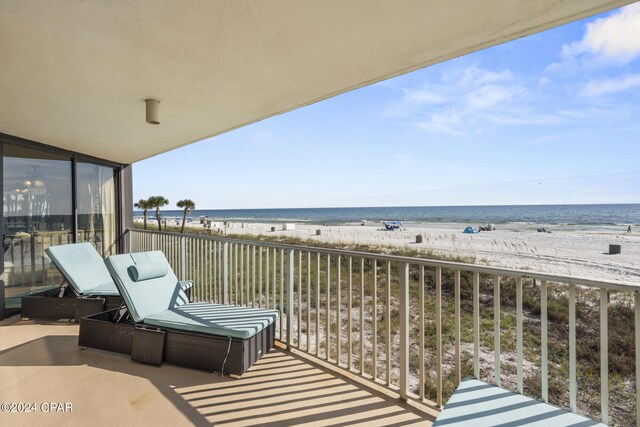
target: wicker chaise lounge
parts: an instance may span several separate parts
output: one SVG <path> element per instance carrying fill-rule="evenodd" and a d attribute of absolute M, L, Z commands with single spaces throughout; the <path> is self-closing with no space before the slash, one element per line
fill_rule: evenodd
<path fill-rule="evenodd" d="M 208 303 L 190 303 L 186 301 L 181 286 L 162 252 L 153 251 L 111 256 L 105 262 L 122 296 L 136 328 L 124 338 L 130 342 L 124 347 L 130 348 L 134 360 L 158 364 L 163 361 L 194 368 L 231 374 L 242 375 L 264 354 L 270 350 L 274 342 L 276 321 L 279 315 L 278 311 Z M 110 349 L 104 342 L 96 342 L 95 327 L 97 318 L 81 320 L 79 345 Z M 105 332 L 104 340 L 113 340 L 113 333 Z M 112 314 L 102 313 L 103 320 L 111 320 Z M 127 327 L 119 324 L 113 330 L 121 330 Z M 121 348 L 114 351 L 129 352 Z"/>
<path fill-rule="evenodd" d="M 69 244 L 49 247 L 45 251 L 54 265 L 60 272 L 64 279 L 59 288 L 48 291 L 44 296 L 28 296 L 22 297 L 21 310 L 21 318 L 26 319 L 75 319 L 76 321 L 85 316 L 118 307 L 122 304 L 122 299 L 106 267 L 102 258 L 90 243 Z"/>

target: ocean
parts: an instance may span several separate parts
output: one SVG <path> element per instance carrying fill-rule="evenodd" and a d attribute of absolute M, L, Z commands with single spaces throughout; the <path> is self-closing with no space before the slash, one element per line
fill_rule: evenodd
<path fill-rule="evenodd" d="M 589 205 L 532 205 L 484 206 L 375 207 L 259 209 L 232 209 L 228 210 L 198 209 L 188 216 L 195 219 L 201 216 L 206 216 L 213 221 L 282 223 L 286 222 L 333 225 L 359 224 L 364 220 L 373 224 L 386 220 L 399 220 L 406 224 L 443 223 L 456 223 L 474 225 L 491 223 L 495 224 L 557 226 L 572 228 L 617 228 L 630 225 L 640 226 L 640 204 L 591 204 Z M 163 217 L 173 218 L 182 217 L 182 212 L 178 210 L 162 210 Z M 136 210 L 134 217 L 141 217 L 142 213 Z"/>

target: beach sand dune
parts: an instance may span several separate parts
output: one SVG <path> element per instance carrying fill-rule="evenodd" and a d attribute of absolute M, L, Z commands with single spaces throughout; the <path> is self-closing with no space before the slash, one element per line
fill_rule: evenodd
<path fill-rule="evenodd" d="M 618 233 L 595 229 L 555 230 L 551 233 L 537 232 L 535 226 L 501 227 L 494 231 L 471 234 L 462 234 L 465 224 L 405 224 L 406 230 L 380 231 L 377 225 L 320 225 L 296 223 L 293 230 L 282 230 L 282 224 L 270 223 L 247 223 L 233 222 L 228 224 L 227 233 L 235 235 L 264 236 L 286 236 L 339 245 L 363 244 L 372 246 L 408 248 L 427 251 L 445 255 L 452 255 L 475 258 L 477 263 L 499 267 L 520 269 L 585 278 L 640 284 L 640 233 L 627 234 L 622 228 Z M 622 248 L 622 254 L 609 255 L 609 244 L 619 244 Z M 212 229 L 224 229 L 222 223 L 213 221 Z M 198 222 L 188 223 L 188 227 L 203 228 Z M 417 234 L 423 236 L 422 243 L 415 243 Z M 316 230 L 321 230 L 321 234 L 316 236 Z M 276 227 L 276 231 L 271 231 L 272 227 Z"/>
<path fill-rule="evenodd" d="M 437 253 L 477 258 L 476 262 L 494 266 L 529 270 L 596 279 L 640 283 L 640 235 L 601 233 L 585 231 L 556 231 L 552 233 L 541 233 L 534 230 L 515 231 L 511 230 L 498 230 L 470 235 L 462 233 L 463 227 L 447 229 L 430 227 L 425 225 L 407 226 L 407 231 L 379 231 L 376 226 L 323 226 L 296 224 L 295 230 L 270 232 L 272 224 L 245 223 L 243 229 L 241 224 L 233 224 L 228 232 L 236 234 L 265 235 L 281 234 L 336 244 L 360 244 L 396 247 L 407 247 L 420 250 L 430 250 Z M 609 244 L 621 244 L 622 254 L 609 255 Z M 423 243 L 415 243 L 417 235 L 423 235 Z M 316 229 L 321 229 L 321 236 L 316 236 Z"/>

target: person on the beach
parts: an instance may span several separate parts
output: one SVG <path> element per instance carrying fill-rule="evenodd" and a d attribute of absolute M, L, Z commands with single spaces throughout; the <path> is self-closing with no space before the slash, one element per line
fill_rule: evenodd
<path fill-rule="evenodd" d="M 631 225 L 629 225 L 627 230 L 627 234 L 628 232 L 630 235 L 631 231 Z"/>

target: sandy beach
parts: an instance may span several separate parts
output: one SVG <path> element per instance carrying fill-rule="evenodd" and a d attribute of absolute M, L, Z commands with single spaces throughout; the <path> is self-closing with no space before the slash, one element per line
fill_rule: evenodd
<path fill-rule="evenodd" d="M 226 229 L 227 235 L 262 235 L 267 236 L 284 235 L 339 245 L 360 244 L 387 247 L 402 247 L 435 252 L 441 254 L 475 257 L 477 263 L 493 266 L 540 271 L 554 274 L 631 283 L 640 285 L 640 232 L 636 229 L 629 235 L 623 227 L 567 227 L 555 226 L 547 227 L 552 233 L 537 232 L 537 226 L 529 224 L 498 225 L 496 230 L 470 234 L 463 234 L 465 224 L 447 223 L 405 224 L 405 230 L 379 231 L 379 224 L 351 225 L 324 225 L 296 223 L 294 230 L 282 230 L 282 223 L 252 223 L 230 222 Z M 619 244 L 622 248 L 621 254 L 612 255 L 608 253 L 610 244 Z M 223 222 L 212 221 L 212 229 L 225 231 Z M 186 224 L 191 228 L 204 228 L 197 220 Z M 415 243 L 417 235 L 423 235 L 423 243 Z M 150 229 L 155 229 L 155 222 L 150 222 Z M 316 236 L 317 229 L 322 233 Z M 271 231 L 272 227 L 276 227 L 276 231 Z"/>

